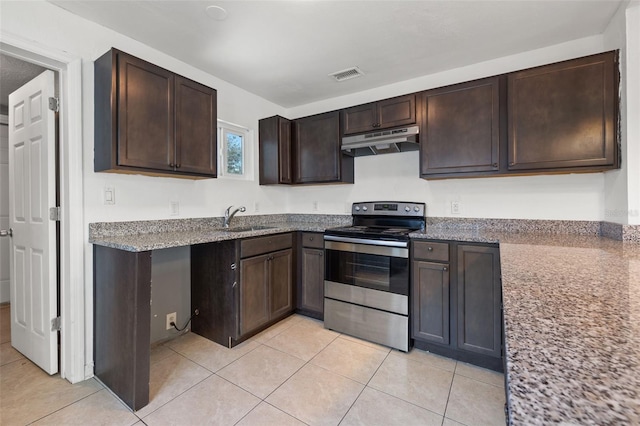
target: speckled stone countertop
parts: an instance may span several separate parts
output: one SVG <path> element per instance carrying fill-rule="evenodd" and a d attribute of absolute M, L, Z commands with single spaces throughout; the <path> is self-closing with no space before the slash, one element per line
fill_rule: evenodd
<path fill-rule="evenodd" d="M 296 231 L 321 232 L 330 227 L 336 227 L 351 223 L 351 217 L 340 215 L 308 215 L 293 214 L 287 215 L 244 216 L 235 218 L 232 227 L 228 229 L 222 228 L 222 218 L 208 218 L 148 221 L 101 223 L 90 224 L 89 243 L 128 251 L 137 252 L 229 240 Z"/>
<path fill-rule="evenodd" d="M 477 230 L 432 229 L 425 232 L 412 234 L 413 238 L 499 243 L 501 263 L 506 344 L 507 401 L 509 406 L 509 423 L 515 425 L 550 424 L 557 423 L 583 425 L 640 424 L 640 244 L 584 235 L 488 232 Z"/>
<path fill-rule="evenodd" d="M 507 394 L 510 424 L 523 425 L 560 423 L 570 425 L 640 424 L 640 244 L 613 240 L 592 235 L 577 235 L 537 232 L 512 232 L 436 227 L 410 234 L 413 239 L 429 239 L 469 242 L 498 243 L 500 247 L 505 331 Z M 141 251 L 300 230 L 320 232 L 329 227 L 344 225 L 348 219 L 341 217 L 325 218 L 281 215 L 283 217 L 265 217 L 250 223 L 237 223 L 243 227 L 258 224 L 274 228 L 243 232 L 221 231 L 216 220 L 188 225 L 183 231 L 160 225 L 162 232 L 130 234 L 131 228 L 123 225 L 120 232 L 105 232 L 101 224 L 95 224 L 90 242 L 130 251 Z M 590 234 L 594 229 L 588 228 L 585 233 Z"/>

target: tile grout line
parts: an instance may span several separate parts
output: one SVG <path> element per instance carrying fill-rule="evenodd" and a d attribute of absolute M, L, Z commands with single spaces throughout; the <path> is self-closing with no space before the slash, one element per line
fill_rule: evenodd
<path fill-rule="evenodd" d="M 101 391 L 106 389 L 100 382 L 99 384 L 104 387 L 100 389 L 87 395 L 60 408 L 50 412 L 47 414 L 26 424 L 31 425 L 45 418 L 54 414 L 83 400 L 91 396 L 96 394 Z M 128 409 L 129 408 L 125 406 L 125 408 L 127 408 Z M 120 402 L 119 399 L 118 402 Z"/>
<path fill-rule="evenodd" d="M 226 380 L 230 383 L 236 386 L 254 396 L 258 398 L 263 402 L 269 405 L 291 417 L 301 422 L 306 425 L 307 423 L 298 418 L 291 414 L 269 403 L 266 399 L 274 393 L 290 380 L 291 378 L 307 365 L 310 364 L 311 360 L 317 356 L 317 354 L 313 357 L 307 361 L 296 356 L 288 353 L 277 348 L 275 348 L 265 344 L 267 342 L 259 344 L 272 349 L 273 349 L 279 352 L 299 359 L 304 362 L 301 366 L 288 377 L 284 382 L 279 385 L 265 397 L 261 398 L 247 390 L 236 384 L 231 382 L 223 377 L 222 378 Z M 318 353 L 322 352 L 328 346 L 336 340 L 341 334 L 338 334 L 335 338 L 324 347 Z M 258 403 L 255 407 L 243 416 L 238 422 L 251 413 L 260 403 Z M 276 335 L 274 338 L 278 336 Z"/>
<path fill-rule="evenodd" d="M 446 415 L 449 402 L 449 401 L 451 397 L 451 392 L 455 378 L 456 374 L 456 371 L 458 367 L 458 362 L 460 362 L 456 360 L 456 365 L 455 365 L 453 373 L 449 391 L 447 397 L 447 401 L 445 405 L 445 409 L 443 415 L 443 423 L 441 424 L 445 425 L 444 424 L 445 419 L 447 419 Z"/>
<path fill-rule="evenodd" d="M 340 425 L 351 410 L 362 394 L 367 387 L 370 382 L 377 373 L 381 367 L 383 363 L 387 360 L 390 355 L 391 352 L 389 351 L 378 367 L 376 369 L 367 382 L 363 387 L 356 397 L 353 402 L 346 411 L 338 423 L 338 425 Z"/>
<path fill-rule="evenodd" d="M 216 373 L 210 371 L 210 370 L 190 359 L 184 355 L 176 351 L 169 347 L 168 349 L 172 350 L 179 356 L 197 365 L 210 373 L 210 374 L 201 380 L 195 383 L 177 395 L 176 395 L 155 409 L 145 415 L 144 419 L 157 411 L 169 403 L 173 401 L 185 393 L 206 380 Z M 133 412 L 142 422 L 144 417 L 139 417 L 138 412 Z"/>

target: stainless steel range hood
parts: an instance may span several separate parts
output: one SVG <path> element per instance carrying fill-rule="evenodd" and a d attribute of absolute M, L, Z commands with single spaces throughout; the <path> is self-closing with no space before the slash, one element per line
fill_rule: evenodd
<path fill-rule="evenodd" d="M 414 151 L 419 149 L 418 139 L 419 129 L 418 125 L 409 127 L 375 132 L 366 134 L 344 137 L 341 146 L 342 151 L 348 155 L 357 156 L 373 155 L 409 151 Z"/>

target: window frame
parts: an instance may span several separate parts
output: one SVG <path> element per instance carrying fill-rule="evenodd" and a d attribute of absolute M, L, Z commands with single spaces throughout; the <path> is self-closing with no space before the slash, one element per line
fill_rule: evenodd
<path fill-rule="evenodd" d="M 217 120 L 217 128 L 219 145 L 217 158 L 218 164 L 218 178 L 238 180 L 254 180 L 253 147 L 253 131 L 249 128 L 222 120 Z M 227 152 L 228 152 L 226 135 L 228 132 L 239 135 L 243 138 L 242 155 L 242 164 L 243 174 L 228 173 L 228 161 Z"/>

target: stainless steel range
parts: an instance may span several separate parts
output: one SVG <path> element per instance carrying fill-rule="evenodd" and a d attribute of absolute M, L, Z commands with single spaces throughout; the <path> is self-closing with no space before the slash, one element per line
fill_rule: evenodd
<path fill-rule="evenodd" d="M 325 274 L 324 323 L 326 328 L 341 332 L 405 351 L 409 351 L 409 232 L 425 228 L 425 204 L 409 202 L 386 202 L 355 202 L 352 207 L 353 226 L 327 229 L 324 236 L 325 260 Z"/>

